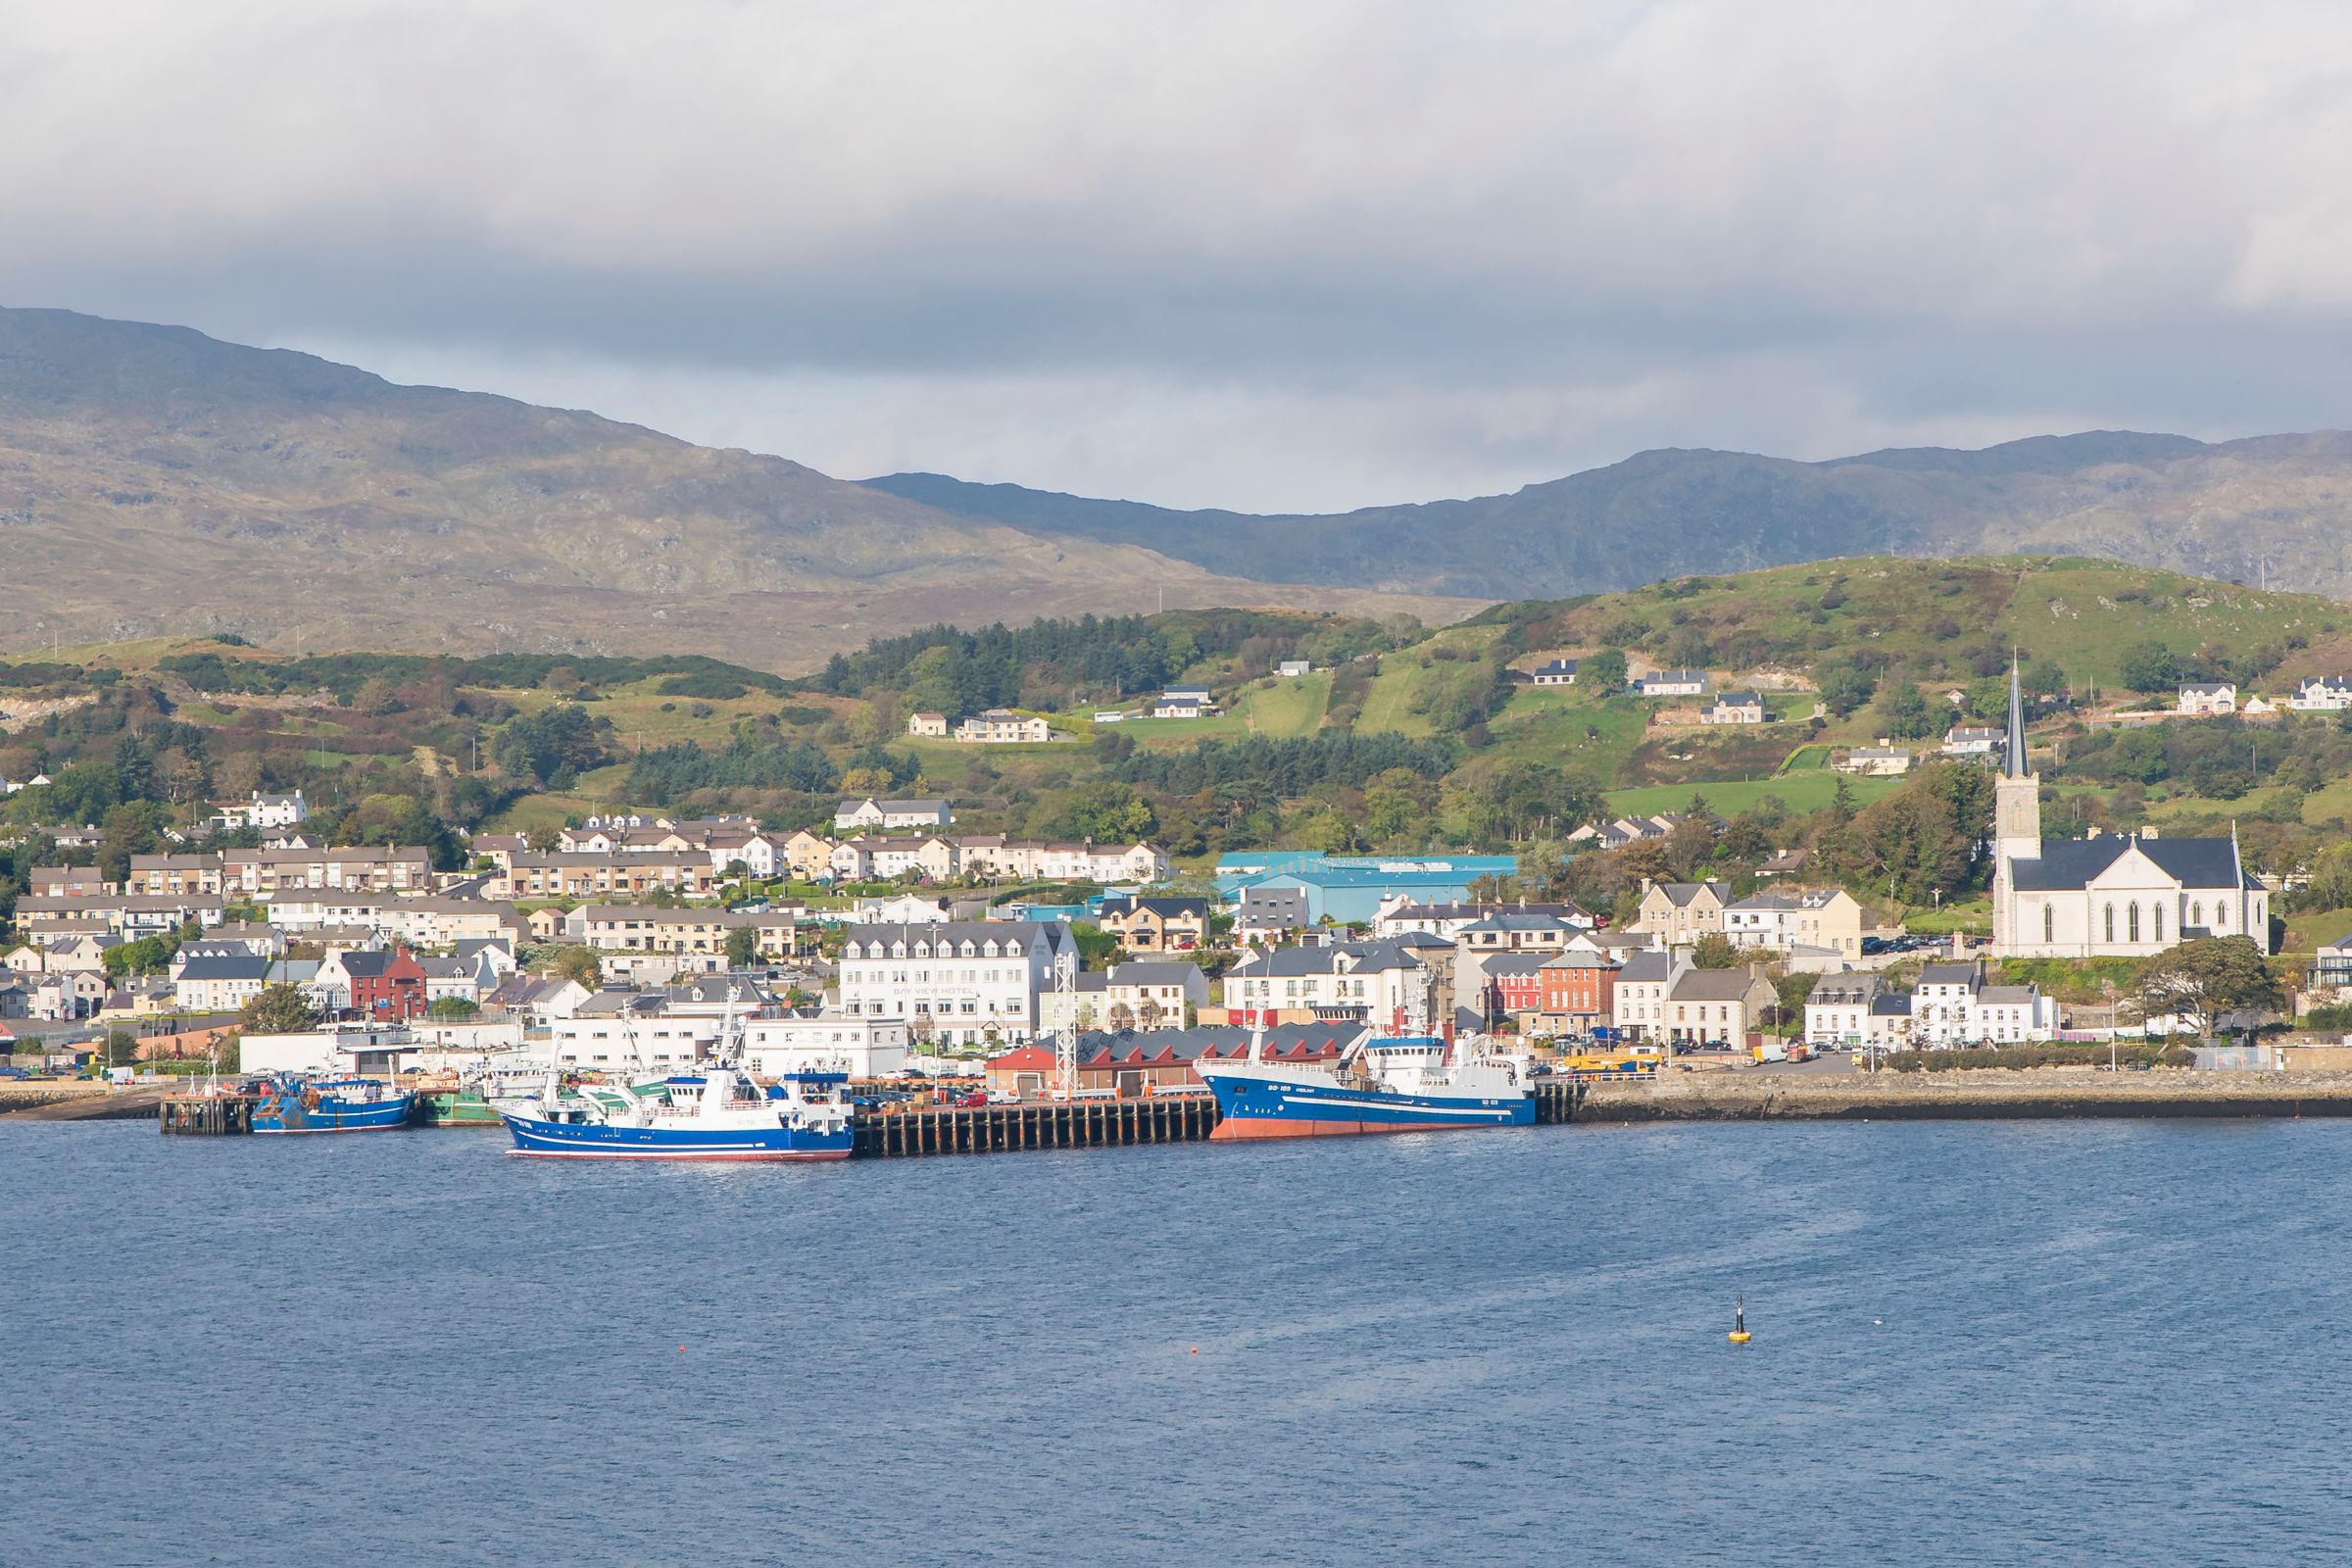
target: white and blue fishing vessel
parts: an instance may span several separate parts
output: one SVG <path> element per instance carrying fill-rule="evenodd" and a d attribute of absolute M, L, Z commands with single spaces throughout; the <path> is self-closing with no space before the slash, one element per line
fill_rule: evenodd
<path fill-rule="evenodd" d="M 1477 1035 L 1452 1042 L 1433 1035 L 1377 1036 L 1369 1030 L 1332 1063 L 1265 1061 L 1261 1030 L 1253 1031 L 1247 1059 L 1198 1064 L 1196 1070 L 1213 1092 L 1221 1113 L 1211 1141 L 1329 1136 L 1532 1125 L 1536 1116 L 1533 1088 L 1513 1062 L 1487 1055 Z"/>
<path fill-rule="evenodd" d="M 254 1133 L 288 1134 L 341 1133 L 399 1129 L 409 1126 L 415 1107 L 416 1095 L 376 1080 L 352 1077 L 302 1078 L 286 1074 L 263 1081 L 250 1123 Z"/>
<path fill-rule="evenodd" d="M 845 1158 L 851 1151 L 850 1109 L 840 1093 L 846 1074 L 795 1073 L 766 1088 L 735 1068 L 713 1067 L 702 1072 L 675 1076 L 656 1086 L 608 1082 L 591 1093 L 569 1093 L 553 1074 L 535 1099 L 498 1102 L 497 1108 L 514 1140 L 514 1153 L 556 1157 L 624 1159 L 805 1160 Z"/>
<path fill-rule="evenodd" d="M 626 1076 L 594 1086 L 568 1087 L 552 1059 L 537 1096 L 492 1102 L 513 1136 L 515 1154 L 569 1158 L 734 1160 L 810 1160 L 847 1158 L 853 1135 L 844 1073 L 789 1073 L 773 1085 L 761 1085 L 739 1065 L 741 1054 L 731 999 L 713 1065 L 651 1082 L 631 1082 Z"/>

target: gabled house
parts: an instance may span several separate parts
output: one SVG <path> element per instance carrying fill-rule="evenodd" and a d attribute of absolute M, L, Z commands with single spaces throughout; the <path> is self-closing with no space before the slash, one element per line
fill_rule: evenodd
<path fill-rule="evenodd" d="M 1640 695 L 1650 697 L 1703 696 L 1711 691 L 1710 678 L 1706 671 L 1694 669 L 1664 669 L 1651 672 L 1634 679 L 1631 684 Z"/>
<path fill-rule="evenodd" d="M 1689 968 L 1672 981 L 1667 992 L 1666 1037 L 1669 1041 L 1740 1046 L 1750 1032 L 1761 1029 L 1767 1009 L 1777 1005 L 1778 991 L 1756 968 L 1707 969 Z"/>
<path fill-rule="evenodd" d="M 1572 686 L 1576 679 L 1578 661 L 1565 659 L 1552 659 L 1537 665 L 1531 675 L 1532 684 L 1539 686 Z"/>
<path fill-rule="evenodd" d="M 2307 677 L 2300 682 L 2295 694 L 2287 700 L 2286 707 L 2300 711 L 2336 711 L 2352 710 L 2352 677 L 2336 675 Z"/>
<path fill-rule="evenodd" d="M 1767 720 L 1769 713 L 1761 694 L 1753 691 L 1738 691 L 1720 694 L 1711 705 L 1700 712 L 1701 723 L 1713 725 L 1741 724 L 1760 724 Z"/>
<path fill-rule="evenodd" d="M 416 957 L 404 950 L 337 950 L 322 960 L 319 981 L 330 993 L 347 995 L 346 1008 L 373 1022 L 402 1022 L 423 1015 L 429 1004 L 427 975 Z"/>
<path fill-rule="evenodd" d="M 2220 716 L 2236 712 L 2237 696 L 2234 684 L 2224 682 L 2196 682 L 2180 684 L 2177 696 L 2177 710 L 2180 714 L 2198 716 Z"/>
<path fill-rule="evenodd" d="M 1181 960 L 1145 960 L 1115 965 L 1107 971 L 1102 1000 L 1103 1021 L 1113 1030 L 1132 1028 L 1139 1031 L 1179 1030 L 1190 1026 L 1188 1013 L 1208 1002 L 1208 985 L 1204 973 L 1197 964 Z"/>
<path fill-rule="evenodd" d="M 1135 954 L 1195 950 L 1205 944 L 1208 928 L 1208 906 L 1205 898 L 1177 896 L 1155 897 L 1131 896 L 1104 898 L 1098 918 L 1102 929 L 1119 937 L 1120 945 Z"/>
<path fill-rule="evenodd" d="M 1670 948 L 1694 942 L 1701 935 L 1723 931 L 1723 912 L 1733 899 L 1731 884 L 1712 880 L 1703 882 L 1645 882 L 1635 929 L 1658 935 Z"/>

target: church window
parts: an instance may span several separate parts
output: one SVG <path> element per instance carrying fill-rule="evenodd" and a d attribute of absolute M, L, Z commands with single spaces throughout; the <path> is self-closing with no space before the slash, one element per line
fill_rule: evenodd
<path fill-rule="evenodd" d="M 2111 945 L 2116 939 L 2115 907 L 2111 903 L 2103 907 L 2103 940 Z"/>
<path fill-rule="evenodd" d="M 2054 906 L 2045 904 L 2042 908 L 2042 939 L 2045 944 L 2054 943 Z"/>
<path fill-rule="evenodd" d="M 2141 941 L 2140 906 L 2135 901 L 2129 906 L 2127 914 L 2128 940 L 2134 945 Z"/>
<path fill-rule="evenodd" d="M 2161 945 L 2165 940 L 2165 915 L 2163 907 L 2160 904 L 2152 907 L 2152 935 L 2155 942 Z"/>
<path fill-rule="evenodd" d="M 2191 904 L 2189 911 L 2189 923 L 2193 926 L 2202 926 L 2204 922 L 2203 905 L 2199 902 Z"/>
<path fill-rule="evenodd" d="M 2228 911 L 2226 906 L 2217 904 L 2214 913 L 2213 929 L 2217 931 L 2226 930 L 2228 925 Z"/>

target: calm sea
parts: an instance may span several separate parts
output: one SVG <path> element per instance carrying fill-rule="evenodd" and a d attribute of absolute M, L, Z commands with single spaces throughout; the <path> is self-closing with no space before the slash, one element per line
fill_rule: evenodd
<path fill-rule="evenodd" d="M 2339 1563 L 2352 1556 L 2345 1390 L 2352 1125 L 2318 1121 L 1595 1128 L 866 1162 L 819 1168 L 601 1168 L 508 1159 L 498 1133 L 425 1132 L 315 1141 L 162 1139 L 147 1125 L 0 1126 L 0 1564 L 725 1564 Z M 1745 1293 L 1755 1344 L 1726 1344 L 1733 1294 Z"/>

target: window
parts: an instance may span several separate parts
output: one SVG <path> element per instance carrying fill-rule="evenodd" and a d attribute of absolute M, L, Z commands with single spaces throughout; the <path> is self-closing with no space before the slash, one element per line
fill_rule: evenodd
<path fill-rule="evenodd" d="M 2116 939 L 2115 906 L 2110 903 L 2103 908 L 2103 940 L 2111 945 Z"/>
<path fill-rule="evenodd" d="M 2135 901 L 2129 906 L 2127 916 L 2128 940 L 2134 945 L 2141 941 L 2141 913 L 2139 905 Z"/>
<path fill-rule="evenodd" d="M 2194 926 L 2201 926 L 2205 923 L 2203 908 L 2201 902 L 2191 904 L 2189 910 L 2189 925 Z"/>
<path fill-rule="evenodd" d="M 2217 904 L 2214 913 L 2213 928 L 2217 932 L 2226 930 L 2228 926 L 2228 911 L 2226 906 Z"/>
<path fill-rule="evenodd" d="M 2163 906 L 2159 904 L 2152 908 L 2152 935 L 2155 942 L 2160 945 L 2165 941 L 2165 918 Z"/>
<path fill-rule="evenodd" d="M 2045 944 L 2054 943 L 2054 906 L 2044 904 L 2042 910 L 2042 939 Z"/>

